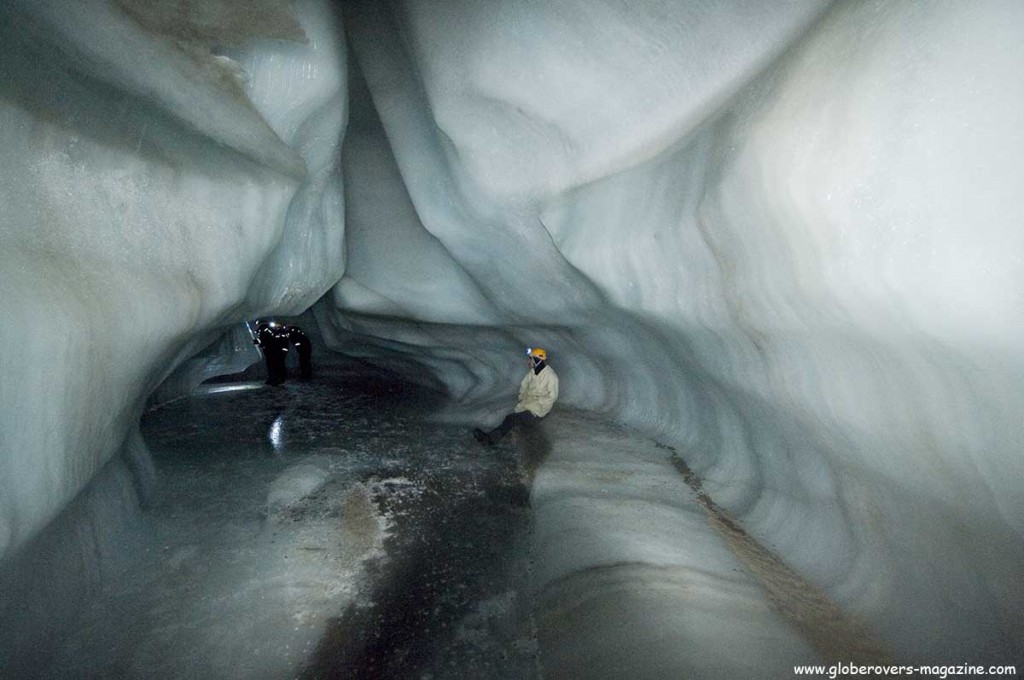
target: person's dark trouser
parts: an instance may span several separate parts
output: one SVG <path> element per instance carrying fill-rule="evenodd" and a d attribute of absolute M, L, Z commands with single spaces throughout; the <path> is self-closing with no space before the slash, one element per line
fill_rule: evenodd
<path fill-rule="evenodd" d="M 303 346 L 298 348 L 299 361 L 300 367 L 300 376 L 305 379 L 312 378 L 311 351 L 309 348 Z"/>
<path fill-rule="evenodd" d="M 283 383 L 287 377 L 287 371 L 285 363 L 285 353 L 278 350 L 268 348 L 265 351 L 265 356 L 268 374 L 268 378 L 267 383 L 273 385 Z"/>
<path fill-rule="evenodd" d="M 511 430 L 515 427 L 520 426 L 530 426 L 540 421 L 540 419 L 527 410 L 522 412 L 509 414 L 495 429 L 487 434 L 493 442 L 498 442 Z"/>

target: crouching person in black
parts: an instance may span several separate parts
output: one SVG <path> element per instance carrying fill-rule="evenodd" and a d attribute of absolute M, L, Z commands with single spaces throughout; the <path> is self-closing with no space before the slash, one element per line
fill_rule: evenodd
<path fill-rule="evenodd" d="M 289 340 L 288 335 L 284 328 L 273 322 L 260 322 L 257 326 L 254 342 L 261 349 L 265 359 L 268 375 L 266 384 L 274 386 L 281 385 L 287 378 L 286 358 L 289 347 Z"/>

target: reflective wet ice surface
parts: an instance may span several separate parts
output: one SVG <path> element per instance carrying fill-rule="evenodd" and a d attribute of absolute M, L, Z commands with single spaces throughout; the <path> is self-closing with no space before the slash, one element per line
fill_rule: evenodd
<path fill-rule="evenodd" d="M 493 448 L 478 446 L 465 426 L 440 422 L 461 417 L 436 395 L 379 374 L 337 369 L 312 381 L 271 388 L 258 383 L 217 383 L 204 394 L 166 405 L 143 418 L 143 433 L 159 468 L 160 490 L 146 514 L 141 556 L 126 573 L 105 575 L 106 588 L 75 624 L 75 638 L 60 642 L 44 678 L 539 678 L 786 677 L 794 664 L 817 663 L 823 658 L 878 660 L 889 656 L 864 623 L 851 618 L 754 540 L 706 494 L 679 451 L 598 417 L 558 407 L 535 432 L 515 432 Z"/>
<path fill-rule="evenodd" d="M 102 596 L 84 614 L 75 638 L 64 643 L 48 674 L 63 677 L 282 678 L 291 677 L 534 677 L 536 647 L 530 615 L 522 596 L 529 571 L 528 467 L 544 453 L 539 438 L 485 450 L 462 428 L 429 422 L 437 397 L 383 376 L 340 371 L 308 383 L 290 382 L 280 389 L 256 383 L 218 384 L 202 396 L 169 404 L 145 416 L 141 427 L 159 470 L 160 490 L 147 514 L 148 547 L 132 569 L 109 580 Z"/>

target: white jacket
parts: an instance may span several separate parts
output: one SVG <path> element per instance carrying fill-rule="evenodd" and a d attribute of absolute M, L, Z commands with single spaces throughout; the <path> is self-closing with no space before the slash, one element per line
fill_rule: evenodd
<path fill-rule="evenodd" d="M 558 390 L 559 380 L 553 369 L 549 366 L 545 366 L 538 374 L 531 368 L 521 383 L 518 402 L 515 408 L 516 413 L 528 410 L 538 417 L 544 417 L 549 413 L 558 397 Z"/>

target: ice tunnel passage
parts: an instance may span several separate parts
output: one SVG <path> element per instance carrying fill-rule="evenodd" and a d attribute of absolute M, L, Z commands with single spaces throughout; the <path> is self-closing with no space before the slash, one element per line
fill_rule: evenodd
<path fill-rule="evenodd" d="M 525 345 L 548 346 L 564 383 L 558 411 L 546 425 L 549 451 L 533 472 L 523 536 L 501 548 L 534 560 L 517 587 L 530 594 L 536 647 L 509 646 L 523 676 L 628 677 L 786 677 L 798 663 L 839 662 L 792 627 L 703 511 L 715 508 L 872 634 L 893 662 L 1024 666 L 1024 359 L 1024 259 L 1024 5 L 1014 0 L 668 1 L 258 0 L 8 0 L 0 4 L 0 620 L 0 675 L 13 673 L 59 626 L 73 626 L 92 597 L 140 559 L 129 524 L 175 478 L 150 436 L 147 406 L 192 394 L 164 413 L 272 399 L 264 390 L 198 396 L 202 380 L 241 371 L 253 360 L 241 320 L 304 313 L 338 357 L 447 395 L 420 440 L 499 418 L 513 397 Z M 372 509 L 404 488 L 383 466 L 376 486 L 345 487 L 336 512 L 366 530 L 336 537 L 338 556 L 373 552 Z M 440 469 L 483 461 L 452 438 L 450 458 L 425 456 Z M 315 448 L 301 451 L 329 490 L 339 474 Z M 256 468 L 248 500 L 265 501 L 276 476 Z M 186 549 L 156 562 L 175 570 L 205 556 Z M 477 623 L 502 603 L 496 590 L 479 603 Z M 705 505 L 676 468 L 680 461 L 698 478 Z M 503 480 L 500 464 L 479 479 Z M 244 673 L 229 662 L 217 674 Z"/>

